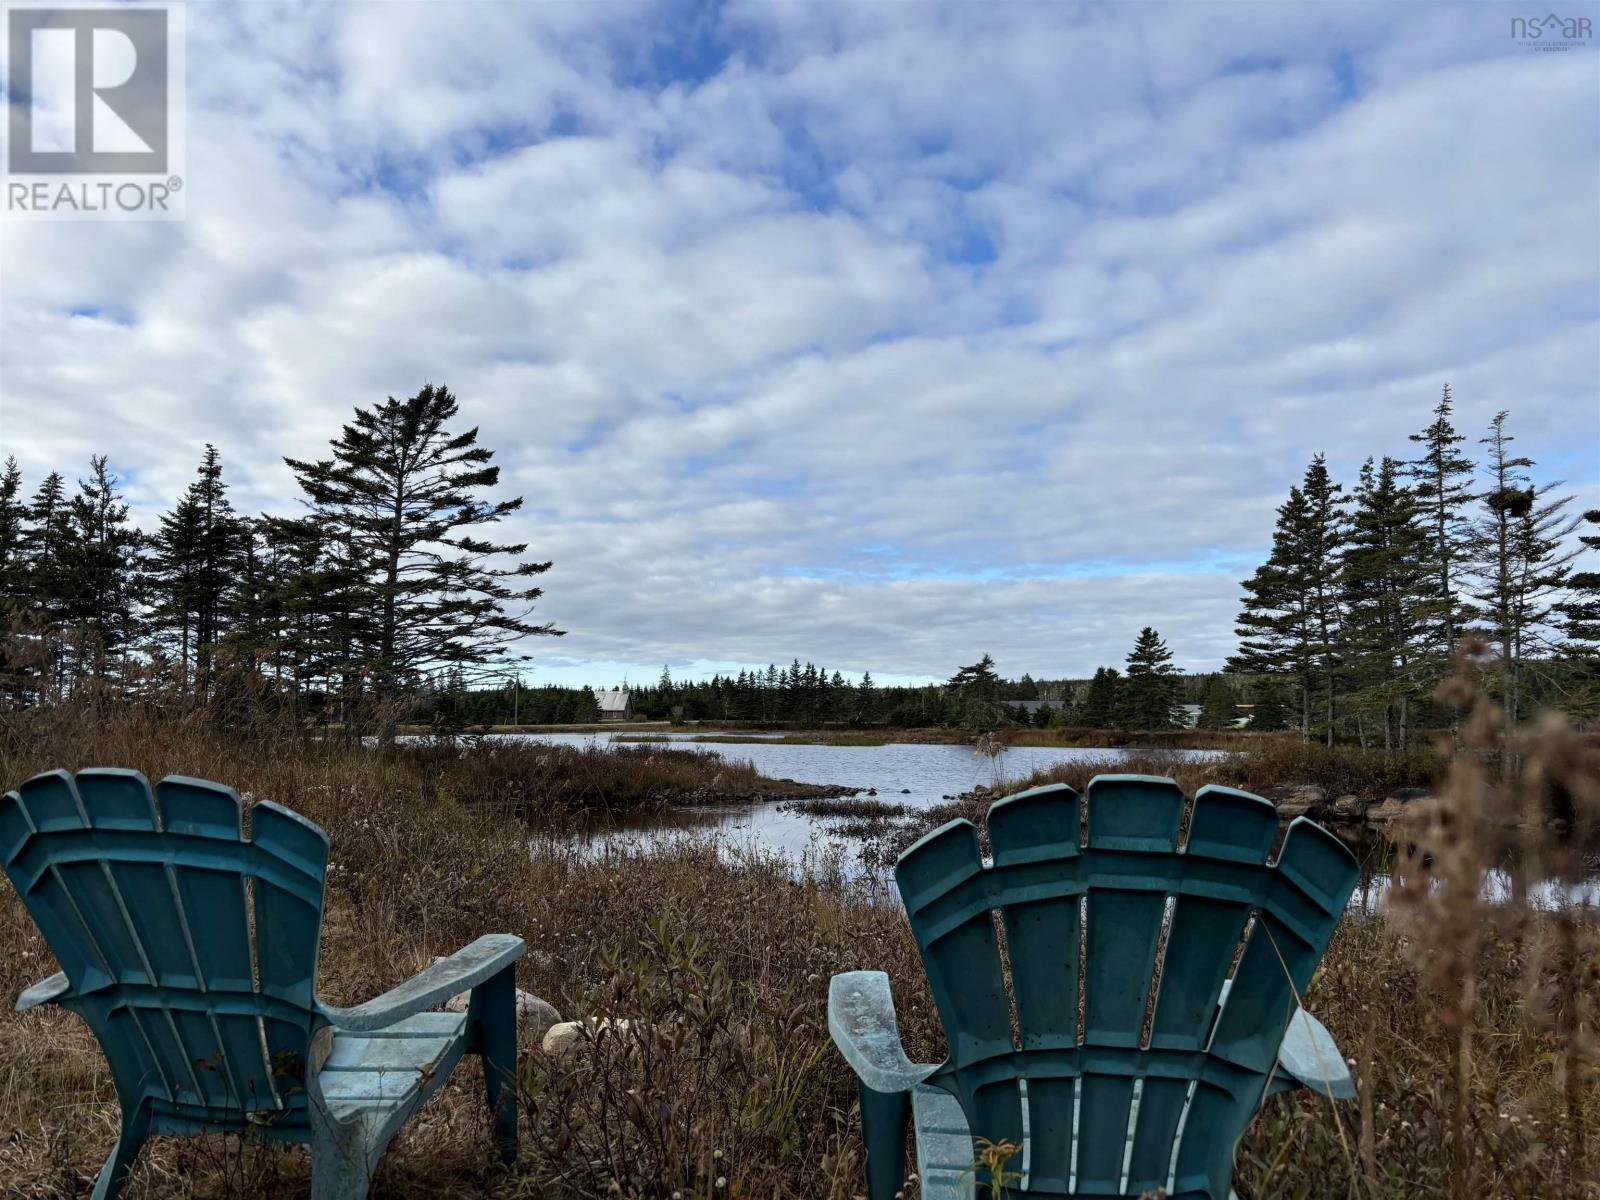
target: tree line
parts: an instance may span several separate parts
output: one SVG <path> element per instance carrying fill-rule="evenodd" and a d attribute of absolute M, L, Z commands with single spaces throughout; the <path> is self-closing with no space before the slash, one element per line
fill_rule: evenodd
<path fill-rule="evenodd" d="M 1574 568 L 1582 548 L 1600 549 L 1600 511 L 1574 513 L 1560 481 L 1536 481 L 1533 460 L 1514 451 L 1508 411 L 1496 412 L 1469 455 L 1447 384 L 1426 428 L 1411 436 L 1411 457 L 1367 458 L 1349 491 L 1333 479 L 1322 454 L 1316 455 L 1279 509 L 1269 557 L 1246 582 L 1238 624 L 1239 648 L 1227 668 L 1283 683 L 1290 693 L 1295 722 L 1305 736 L 1405 750 L 1419 728 L 1449 727 L 1453 717 L 1432 699 L 1464 637 L 1475 637 L 1490 647 L 1483 681 L 1513 721 L 1544 705 L 1592 716 L 1600 692 L 1600 575 Z"/>
<path fill-rule="evenodd" d="M 520 508 L 521 499 L 491 500 L 500 473 L 475 429 L 451 430 L 460 406 L 447 387 L 428 385 L 409 398 L 357 409 L 323 459 L 285 459 L 302 492 L 302 511 L 292 515 L 240 514 L 231 502 L 219 453 L 207 444 L 194 480 L 149 533 L 132 525 L 120 481 L 100 454 L 73 491 L 59 471 L 51 471 L 28 497 L 15 458 L 7 461 L 0 484 L 0 702 L 13 709 L 84 694 L 189 701 L 240 717 L 268 707 L 393 739 L 397 723 L 421 697 L 494 673 L 519 638 L 561 633 L 531 616 L 542 590 L 531 582 L 552 564 L 522 559 L 526 545 L 494 542 L 483 532 Z"/>
<path fill-rule="evenodd" d="M 1011 725 L 1044 726 L 1091 725 L 1102 728 L 1158 729 L 1184 726 L 1183 704 L 1198 699 L 1203 680 L 1183 677 L 1172 664 L 1172 655 L 1156 630 L 1145 628 L 1127 657 L 1126 674 L 1102 668 L 1092 681 L 1036 680 L 1028 673 L 1012 681 L 1001 677 L 990 654 L 956 670 L 943 684 L 881 685 L 867 671 L 857 679 L 796 658 L 786 667 L 749 668 L 696 681 L 675 681 L 667 667 L 653 685 L 627 687 L 635 716 L 645 720 L 721 721 L 804 726 L 841 725 L 886 725 L 905 728 L 959 726 L 984 730 Z M 499 692 L 494 712 L 505 715 L 511 697 Z M 1017 702 L 1043 701 L 1035 706 Z"/>

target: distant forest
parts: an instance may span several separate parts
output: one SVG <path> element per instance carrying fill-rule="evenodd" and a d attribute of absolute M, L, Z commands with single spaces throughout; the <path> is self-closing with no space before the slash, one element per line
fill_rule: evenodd
<path fill-rule="evenodd" d="M 234 510 L 218 453 L 207 445 L 194 481 L 150 532 L 136 528 L 106 456 L 96 456 L 75 489 L 53 471 L 29 494 L 14 459 L 0 472 L 0 706 L 16 709 L 72 697 L 140 697 L 173 707 L 200 707 L 230 725 L 279 715 L 392 737 L 402 721 L 450 729 L 489 724 L 587 723 L 601 716 L 590 689 L 521 685 L 525 638 L 562 633 L 531 616 L 548 563 L 525 559 L 526 546 L 488 541 L 485 531 L 522 504 L 488 497 L 499 476 L 475 429 L 451 431 L 459 406 L 447 388 L 428 386 L 412 397 L 358 410 L 322 460 L 286 459 L 304 494 L 300 513 L 248 516 Z M 1405 749 L 1417 731 L 1449 727 L 1454 715 L 1433 698 L 1463 638 L 1478 638 L 1481 680 L 1516 718 L 1554 707 L 1591 722 L 1600 708 L 1600 574 L 1578 556 L 1600 549 L 1600 511 L 1574 512 L 1558 481 L 1535 481 L 1533 460 L 1515 453 L 1507 413 L 1496 414 L 1469 457 L 1448 386 L 1407 457 L 1368 458 L 1347 493 L 1318 454 L 1278 510 L 1270 557 L 1244 582 L 1237 652 L 1217 675 L 1181 675 L 1162 636 L 1146 627 L 1123 657 L 1087 679 L 1002 678 L 987 653 L 936 685 L 885 686 L 797 659 L 691 682 L 670 677 L 629 690 L 637 718 L 809 725 L 1178 727 L 1298 729 L 1308 738 Z"/>

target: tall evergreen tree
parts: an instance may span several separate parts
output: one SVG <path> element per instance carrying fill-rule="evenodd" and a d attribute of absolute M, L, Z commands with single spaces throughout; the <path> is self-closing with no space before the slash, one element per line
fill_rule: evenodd
<path fill-rule="evenodd" d="M 1323 456 L 1318 454 L 1308 467 L 1301 486 L 1292 487 L 1288 498 L 1279 508 L 1270 557 L 1243 585 L 1246 595 L 1238 621 L 1240 650 L 1227 661 L 1229 671 L 1289 675 L 1299 683 L 1302 734 L 1310 737 L 1313 694 L 1322 695 L 1328 741 L 1333 739 L 1339 637 L 1341 620 L 1338 582 L 1344 533 L 1342 489 L 1330 479 Z"/>
<path fill-rule="evenodd" d="M 1568 576 L 1568 594 L 1559 607 L 1565 638 L 1563 652 L 1574 668 L 1576 707 L 1591 720 L 1600 709 L 1600 570 L 1596 570 L 1596 556 L 1600 554 L 1600 509 L 1589 509 L 1582 515 L 1582 527 L 1587 530 L 1579 536 L 1579 544 L 1589 552 L 1581 569 Z"/>
<path fill-rule="evenodd" d="M 27 507 L 21 498 L 22 475 L 14 457 L 9 457 L 0 478 L 0 688 L 4 689 L 5 703 L 15 706 L 25 702 L 27 693 L 26 668 L 29 658 L 26 641 L 20 634 L 19 622 L 27 603 Z"/>
<path fill-rule="evenodd" d="M 41 700 L 65 693 L 67 668 L 66 631 L 71 584 L 69 576 L 76 535 L 72 521 L 71 504 L 62 475 L 54 470 L 47 475 L 29 502 L 24 547 L 24 585 L 25 603 L 22 620 L 31 636 L 25 672 L 34 681 L 31 687 Z"/>
<path fill-rule="evenodd" d="M 71 502 L 70 515 L 73 536 L 66 574 L 68 587 L 63 600 L 67 619 L 78 635 L 76 640 L 85 660 L 75 664 L 77 671 L 105 679 L 138 634 L 140 561 L 144 538 L 129 520 L 129 510 L 118 488 L 119 480 L 109 469 L 107 456 L 92 456 L 90 477 L 80 481 L 80 492 Z"/>
<path fill-rule="evenodd" d="M 986 652 L 978 662 L 959 668 L 946 685 L 954 691 L 969 699 L 987 700 L 994 698 L 1000 681 L 992 657 Z"/>
<path fill-rule="evenodd" d="M 232 602 L 243 558 L 244 526 L 227 498 L 219 456 L 214 446 L 207 444 L 197 480 L 189 489 L 200 519 L 195 591 L 196 667 L 200 694 L 207 695 L 211 685 L 213 656 L 233 618 Z"/>
<path fill-rule="evenodd" d="M 1478 584 L 1474 598 L 1478 600 L 1488 639 L 1499 648 L 1499 697 L 1512 721 L 1516 720 L 1517 627 L 1518 529 L 1522 519 L 1534 505 L 1534 490 L 1525 471 L 1534 465 L 1532 459 L 1511 453 L 1510 443 L 1516 439 L 1505 429 L 1509 412 L 1502 410 L 1492 418 L 1489 434 L 1479 440 L 1487 449 L 1488 486 L 1479 498 L 1483 509 L 1469 528 L 1470 563 Z"/>
<path fill-rule="evenodd" d="M 1120 673 L 1114 668 L 1101 667 L 1096 669 L 1086 691 L 1083 702 L 1075 714 L 1076 723 L 1081 726 L 1100 729 L 1111 728 L 1120 708 Z"/>
<path fill-rule="evenodd" d="M 505 568 L 492 565 L 495 557 L 523 555 L 526 545 L 494 543 L 474 536 L 473 530 L 496 523 L 521 508 L 521 498 L 489 503 L 479 493 L 498 484 L 499 468 L 489 464 L 493 453 L 477 444 L 477 428 L 454 434 L 447 427 L 459 413 L 457 401 L 447 388 L 427 385 L 411 398 L 359 409 L 332 444 L 332 457 L 312 462 L 288 459 L 315 516 L 344 534 L 370 613 L 371 639 L 356 647 L 382 709 L 381 742 L 394 741 L 399 697 L 426 670 L 456 664 L 474 668 L 503 657 L 509 645 L 522 637 L 560 634 L 550 623 L 535 624 L 528 618 L 542 590 L 528 582 L 548 569 L 549 562 L 521 561 Z"/>
<path fill-rule="evenodd" d="M 1207 683 L 1202 695 L 1201 708 L 1197 723 L 1200 728 L 1217 730 L 1231 728 L 1236 722 L 1235 700 L 1233 691 L 1221 675 L 1213 675 Z"/>
<path fill-rule="evenodd" d="M 21 497 L 22 475 L 13 455 L 8 458 L 0 478 L 0 619 L 23 600 L 23 584 L 26 573 L 26 531 L 27 508 Z"/>
<path fill-rule="evenodd" d="M 181 687 L 186 693 L 192 689 L 194 681 L 193 665 L 196 634 L 194 617 L 197 601 L 201 532 L 201 514 L 191 494 L 184 494 L 170 511 L 161 515 L 153 546 L 149 590 L 154 603 L 151 615 L 152 627 L 158 638 L 171 644 L 176 656 Z"/>
<path fill-rule="evenodd" d="M 1144 627 L 1127 657 L 1126 677 L 1121 696 L 1122 724 L 1125 728 L 1152 730 L 1182 727 L 1183 722 L 1179 708 L 1180 699 L 1178 673 L 1172 662 L 1172 654 L 1157 632 L 1152 627 Z"/>
<path fill-rule="evenodd" d="M 1288 727 L 1288 718 L 1279 687 L 1270 677 L 1257 680 L 1252 690 L 1252 706 L 1248 728 L 1255 731 L 1268 732 L 1282 731 Z"/>
<path fill-rule="evenodd" d="M 1406 749 L 1420 687 L 1415 663 L 1422 648 L 1421 607 L 1428 602 L 1426 565 L 1427 533 L 1422 526 L 1417 495 L 1402 482 L 1402 464 L 1386 455 L 1377 467 L 1369 457 L 1361 469 L 1342 570 L 1345 622 L 1344 645 L 1350 682 L 1355 686 L 1358 716 L 1367 707 L 1381 714 L 1383 747 Z M 1365 724 L 1359 728 L 1365 745 Z"/>
<path fill-rule="evenodd" d="M 1419 457 L 1408 463 L 1428 531 L 1429 599 L 1422 613 L 1428 636 L 1431 675 L 1436 679 L 1448 671 L 1455 646 L 1472 613 L 1463 599 L 1463 577 L 1471 543 L 1466 509 L 1472 498 L 1473 463 L 1458 450 L 1465 437 L 1457 432 L 1452 422 L 1453 403 L 1449 384 L 1445 384 L 1431 425 L 1409 439 L 1421 447 Z"/>
<path fill-rule="evenodd" d="M 1521 714 L 1524 676 L 1537 650 L 1554 649 L 1560 638 L 1552 620 L 1558 613 L 1556 596 L 1566 584 L 1576 548 L 1565 545 L 1581 520 L 1564 515 L 1571 498 L 1550 496 L 1558 484 L 1535 485 L 1527 473 L 1534 460 L 1511 452 L 1513 437 L 1506 431 L 1507 414 L 1504 410 L 1493 418 L 1488 435 L 1481 440 L 1487 449 L 1488 485 L 1480 496 L 1481 511 L 1471 528 L 1472 567 L 1484 632 L 1498 650 L 1498 692 L 1502 704 L 1513 723 Z"/>
<path fill-rule="evenodd" d="M 877 690 L 869 671 L 865 671 L 856 689 L 856 721 L 861 724 L 871 724 L 877 717 L 878 700 Z"/>
<path fill-rule="evenodd" d="M 1331 480 L 1323 454 L 1318 453 L 1308 467 L 1303 484 L 1308 519 L 1301 536 L 1301 562 L 1311 607 L 1311 622 L 1314 638 L 1312 650 L 1317 660 L 1323 701 L 1326 744 L 1332 746 L 1335 739 L 1338 684 L 1343 617 L 1339 584 L 1347 535 L 1343 487 Z"/>

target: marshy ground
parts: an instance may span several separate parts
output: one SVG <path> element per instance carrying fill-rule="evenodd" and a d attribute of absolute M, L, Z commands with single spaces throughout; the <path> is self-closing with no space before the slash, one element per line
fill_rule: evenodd
<path fill-rule="evenodd" d="M 237 739 L 196 721 L 171 721 L 120 710 L 10 717 L 0 727 L 0 777 L 14 783 L 41 769 L 113 764 L 213 778 L 297 809 L 327 828 L 333 846 L 320 984 L 325 999 L 346 1004 L 380 992 L 484 931 L 514 931 L 530 944 L 517 984 L 551 1001 L 563 1015 L 629 1018 L 647 1032 L 631 1047 L 609 1038 L 553 1062 L 531 1043 L 522 1048 L 522 1159 L 509 1173 L 493 1164 L 474 1067 L 464 1068 L 401 1134 L 377 1173 L 374 1196 L 851 1198 L 862 1191 L 853 1078 L 827 1039 L 825 990 L 833 972 L 861 967 L 889 971 L 913 1057 L 939 1058 L 942 1040 L 905 919 L 879 876 L 824 857 L 796 872 L 792 862 L 686 844 L 642 854 L 614 848 L 596 856 L 554 843 L 529 845 L 529 828 L 570 807 L 658 803 L 670 791 L 721 791 L 732 799 L 775 792 L 804 805 L 819 801 L 711 758 L 654 747 L 554 754 L 532 747 L 404 747 L 387 753 L 284 733 Z M 1540 923 L 1488 930 L 1469 954 L 1437 962 L 1418 952 L 1419 924 L 1403 912 L 1343 923 L 1306 999 L 1354 1060 L 1361 1099 L 1338 1107 L 1309 1096 L 1272 1101 L 1240 1146 L 1235 1184 L 1241 1198 L 1600 1196 L 1594 1018 L 1600 974 L 1591 912 L 1546 915 Z M 0 1016 L 0 1195 L 35 1198 L 85 1196 L 116 1132 L 117 1106 L 97 1047 L 82 1022 L 63 1012 Z M 305 1151 L 215 1138 L 152 1142 L 129 1186 L 129 1197 L 304 1196 L 310 1172 Z M 0 993 L 8 998 L 55 968 L 15 894 L 0 889 Z M 1352 762 L 1328 766 L 1376 789 L 1398 786 L 1388 765 Z M 845 802 L 839 819 L 872 821 L 879 810 Z M 1230 768 L 1242 784 L 1273 768 L 1259 763 Z M 1213 782 L 1209 765 L 1183 783 Z"/>

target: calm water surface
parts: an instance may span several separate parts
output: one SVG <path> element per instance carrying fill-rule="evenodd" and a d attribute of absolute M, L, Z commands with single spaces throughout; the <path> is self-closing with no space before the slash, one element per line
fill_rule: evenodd
<path fill-rule="evenodd" d="M 876 791 L 878 801 L 923 809 L 980 785 L 999 786 L 1061 763 L 1094 762 L 1113 772 L 1129 752 L 1110 748 L 1013 747 L 994 760 L 974 753 L 972 746 L 895 743 L 882 746 L 842 746 L 773 743 L 689 744 L 686 748 L 736 761 L 749 761 L 768 778 Z M 580 845 L 598 855 L 609 848 L 647 850 L 686 839 L 713 843 L 728 853 L 776 853 L 797 864 L 834 857 L 845 871 L 860 871 L 859 840 L 842 834 L 846 822 L 836 818 L 808 817 L 777 802 L 751 805 L 690 807 L 597 820 L 537 836 L 547 841 Z M 1350 842 L 1362 865 L 1362 880 L 1351 900 L 1352 910 L 1374 912 L 1389 884 L 1395 850 L 1384 837 L 1359 830 Z M 1574 889 L 1546 883 L 1535 890 L 1536 902 L 1545 907 L 1600 904 L 1599 873 Z M 611 744 L 611 733 L 490 734 L 492 738 L 535 740 L 577 746 Z M 1153 753 L 1177 765 L 1221 757 L 1220 750 L 1167 750 Z M 707 734 L 697 731 L 659 735 L 676 742 Z M 1489 894 L 1508 886 L 1505 880 L 1490 879 Z M 1153 752 L 1141 749 L 1140 757 L 1148 760 Z"/>
<path fill-rule="evenodd" d="M 1026 777 L 1037 770 L 1069 762 L 1104 763 L 1109 771 L 1128 756 L 1124 750 L 1091 748 L 1013 747 L 994 760 L 975 754 L 971 745 L 891 744 L 880 746 L 845 746 L 745 743 L 720 745 L 693 743 L 684 748 L 751 763 L 766 777 L 876 791 L 878 801 L 924 808 L 981 785 L 991 786 Z M 714 839 L 723 847 L 777 852 L 796 861 L 841 847 L 853 860 L 856 841 L 838 836 L 839 820 L 807 817 L 777 803 L 685 808 L 595 825 L 579 835 L 596 849 L 624 843 L 642 848 L 683 837 Z M 611 734 L 490 734 L 494 738 L 535 740 L 577 746 L 610 744 Z M 1157 752 L 1175 764 L 1217 758 L 1221 752 L 1206 750 L 1171 750 Z M 674 741 L 706 735 L 699 730 L 692 734 L 668 734 Z"/>

